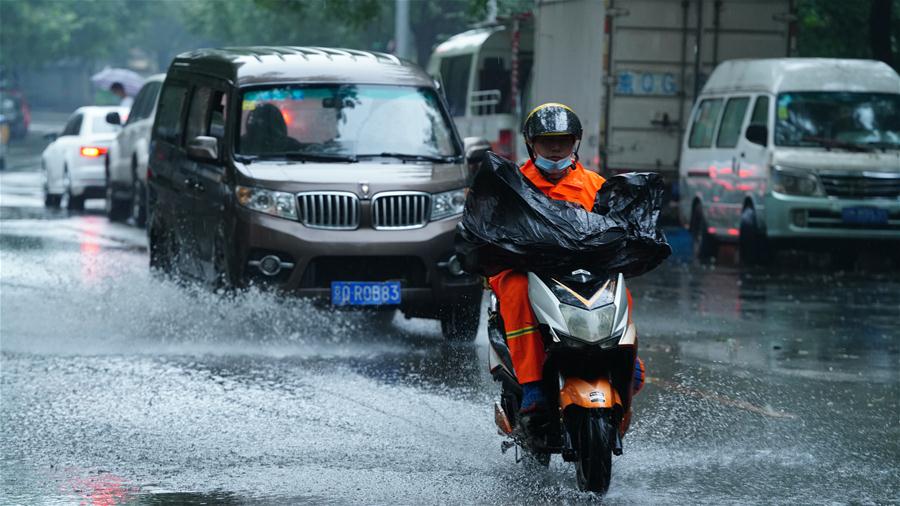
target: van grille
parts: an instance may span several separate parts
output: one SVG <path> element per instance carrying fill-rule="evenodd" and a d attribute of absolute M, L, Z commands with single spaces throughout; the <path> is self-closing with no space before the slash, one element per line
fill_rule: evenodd
<path fill-rule="evenodd" d="M 372 220 L 374 228 L 379 230 L 419 228 L 426 225 L 430 212 L 430 194 L 415 192 L 385 192 L 374 196 L 372 200 Z"/>
<path fill-rule="evenodd" d="M 819 177 L 827 195 L 836 197 L 855 198 L 897 198 L 900 194 L 900 174 L 887 173 L 883 174 L 853 175 L 843 175 L 820 173 Z"/>
<path fill-rule="evenodd" d="M 347 192 L 305 192 L 297 195 L 300 218 L 301 222 L 308 227 L 315 228 L 337 230 L 352 230 L 359 227 L 359 199 L 355 194 Z"/>

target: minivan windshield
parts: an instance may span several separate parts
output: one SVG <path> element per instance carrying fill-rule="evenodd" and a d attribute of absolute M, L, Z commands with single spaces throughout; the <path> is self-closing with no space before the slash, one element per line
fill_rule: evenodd
<path fill-rule="evenodd" d="M 349 161 L 366 156 L 384 156 L 408 159 L 440 159 L 459 156 L 459 150 L 437 95 L 431 89 L 408 86 L 348 84 L 318 85 L 282 85 L 252 88 L 242 93 L 241 124 L 236 152 L 244 156 L 315 160 L 342 159 Z"/>
<path fill-rule="evenodd" d="M 774 135 L 775 144 L 779 146 L 804 147 L 871 148 L 900 149 L 900 94 L 847 92 L 791 92 L 778 94 Z"/>

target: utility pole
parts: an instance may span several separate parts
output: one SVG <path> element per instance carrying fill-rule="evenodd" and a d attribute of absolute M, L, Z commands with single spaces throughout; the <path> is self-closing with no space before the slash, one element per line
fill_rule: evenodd
<path fill-rule="evenodd" d="M 395 54 L 399 57 L 409 59 L 414 59 L 412 54 L 411 47 L 409 17 L 410 0 L 395 0 L 395 34 L 394 38 L 395 42 Z"/>

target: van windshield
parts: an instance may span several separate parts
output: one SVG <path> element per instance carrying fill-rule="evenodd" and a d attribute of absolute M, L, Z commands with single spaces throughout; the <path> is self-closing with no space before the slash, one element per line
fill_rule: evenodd
<path fill-rule="evenodd" d="M 250 89 L 242 93 L 241 124 L 236 152 L 242 155 L 278 158 L 292 155 L 328 158 L 370 156 L 382 154 L 429 158 L 455 157 L 459 155 L 459 150 L 437 95 L 431 89 L 403 86 L 379 85 L 280 85 L 276 86 Z"/>
<path fill-rule="evenodd" d="M 810 147 L 814 146 L 900 149 L 900 94 L 844 92 L 793 92 L 778 94 L 774 134 L 775 144 L 781 146 Z"/>

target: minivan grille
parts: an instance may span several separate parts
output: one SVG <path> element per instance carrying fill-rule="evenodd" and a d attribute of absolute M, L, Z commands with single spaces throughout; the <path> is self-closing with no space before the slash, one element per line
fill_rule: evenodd
<path fill-rule="evenodd" d="M 372 220 L 374 228 L 379 230 L 392 229 L 406 229 L 422 227 L 426 225 L 430 212 L 431 203 L 429 194 L 417 192 L 385 192 L 374 196 L 372 200 Z"/>
<path fill-rule="evenodd" d="M 359 227 L 359 200 L 355 194 L 347 192 L 305 192 L 297 195 L 300 218 L 301 222 L 308 227 L 315 228 L 338 230 L 352 230 Z"/>
<path fill-rule="evenodd" d="M 827 195 L 836 197 L 855 198 L 895 198 L 900 197 L 900 174 L 884 173 L 886 174 L 857 175 L 820 173 L 819 177 Z"/>

